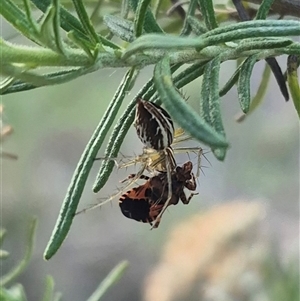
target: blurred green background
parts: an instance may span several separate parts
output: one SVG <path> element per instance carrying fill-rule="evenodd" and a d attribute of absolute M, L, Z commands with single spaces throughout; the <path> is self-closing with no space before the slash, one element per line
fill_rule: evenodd
<path fill-rule="evenodd" d="M 240 111 L 235 87 L 222 100 L 223 121 L 230 147 L 225 162 L 218 162 L 210 152 L 206 155 L 211 165 L 203 159 L 204 171 L 200 176 L 197 190 L 200 194 L 194 197 L 188 206 L 179 205 L 166 211 L 159 229 L 150 231 L 149 226 L 126 218 L 120 212 L 117 199 L 102 207 L 77 216 L 68 237 L 56 255 L 48 263 L 43 260 L 42 255 L 52 231 L 74 170 L 82 152 L 92 133 L 101 118 L 125 71 L 105 69 L 65 84 L 2 96 L 1 101 L 4 107 L 3 121 L 14 128 L 14 133 L 3 145 L 4 150 L 18 155 L 18 161 L 1 160 L 1 210 L 1 224 L 9 233 L 3 248 L 11 252 L 10 258 L 3 263 L 3 274 L 24 254 L 26 227 L 32 216 L 37 216 L 39 220 L 35 251 L 30 266 L 18 281 L 24 285 L 30 300 L 37 300 L 42 296 L 44 276 L 50 274 L 55 278 L 56 290 L 62 292 L 64 300 L 85 300 L 110 270 L 121 260 L 128 259 L 131 264 L 124 277 L 102 300 L 142 300 L 144 280 L 159 260 L 161 250 L 171 231 L 180 221 L 207 210 L 211 207 L 237 199 L 247 202 L 258 200 L 267 207 L 267 213 L 263 223 L 268 232 L 267 239 L 278 243 L 279 256 L 286 260 L 298 254 L 299 238 L 299 123 L 292 101 L 285 102 L 272 76 L 266 97 L 261 107 L 240 124 L 235 121 L 235 115 Z M 119 186 L 118 182 L 136 169 L 114 171 L 104 189 L 98 194 L 94 194 L 91 189 L 100 162 L 96 162 L 80 204 L 81 209 L 111 195 Z M 142 146 L 132 127 L 121 149 L 122 154 L 130 157 L 141 152 Z M 200 81 L 195 81 L 183 91 L 197 111 L 197 100 L 200 94 Z M 142 71 L 124 106 L 152 74 L 152 67 Z M 260 62 L 255 67 L 252 79 L 254 95 L 261 79 L 264 62 Z M 235 62 L 222 64 L 221 87 L 234 71 Z M 188 159 L 188 155 L 178 155 L 177 160 L 180 165 Z M 279 62 L 283 68 L 287 58 L 281 57 Z M 198 145 L 197 142 L 190 141 L 182 145 Z M 190 157 L 196 163 L 195 154 Z M 98 154 L 103 156 L 103 150 Z"/>

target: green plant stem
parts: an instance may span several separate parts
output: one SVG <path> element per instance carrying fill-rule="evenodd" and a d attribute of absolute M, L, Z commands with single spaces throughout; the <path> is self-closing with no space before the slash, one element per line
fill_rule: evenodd
<path fill-rule="evenodd" d="M 1 60 L 0 64 L 18 63 L 33 66 L 83 66 L 90 65 L 92 60 L 88 57 L 83 50 L 73 49 L 69 48 L 66 56 L 45 48 L 24 46 L 17 46 L 5 41 L 1 40 L 0 41 Z M 112 56 L 107 53 L 107 57 Z"/>
<path fill-rule="evenodd" d="M 100 300 L 110 287 L 112 286 L 121 278 L 128 267 L 128 265 L 129 265 L 127 261 L 123 261 L 117 265 L 106 277 L 100 284 L 93 294 L 89 297 L 87 301 L 96 301 Z"/>

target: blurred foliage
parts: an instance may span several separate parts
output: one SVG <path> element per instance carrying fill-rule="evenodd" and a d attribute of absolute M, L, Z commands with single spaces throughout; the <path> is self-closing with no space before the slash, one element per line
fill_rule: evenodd
<path fill-rule="evenodd" d="M 261 103 L 264 93 L 261 89 L 253 100 L 250 91 L 250 82 L 254 65 L 261 60 L 274 61 L 274 57 L 286 54 L 300 56 L 300 44 L 287 37 L 300 36 L 300 21 L 287 19 L 279 20 L 267 19 L 273 1 L 263 1 L 259 7 L 250 9 L 254 20 L 245 21 L 241 16 L 241 10 L 235 9 L 231 2 L 224 1 L 192 0 L 186 5 L 174 5 L 170 11 L 171 16 L 165 17 L 168 2 L 157 0 L 151 8 L 150 1 L 126 0 L 119 2 L 73 0 L 71 6 L 71 1 L 47 0 L 18 1 L 4 0 L 1 4 L 0 11 L 3 17 L 19 32 L 29 40 L 30 46 L 11 43 L 2 37 L 0 45 L 1 57 L 1 73 L 5 78 L 1 84 L 0 90 L 2 94 L 14 93 L 66 82 L 103 68 L 117 68 L 126 67 L 128 70 L 84 151 L 75 171 L 69 187 L 54 231 L 45 252 L 45 258 L 50 259 L 57 251 L 67 235 L 72 224 L 77 207 L 96 156 L 108 135 L 110 129 L 115 122 L 105 153 L 106 158 L 115 158 L 133 121 L 136 101 L 139 98 L 165 104 L 176 122 L 193 137 L 208 145 L 219 160 L 224 160 L 229 144 L 226 138 L 220 107 L 220 96 L 226 94 L 236 83 L 240 107 L 244 114 L 248 114 Z M 133 98 L 116 123 L 115 119 L 126 96 L 133 86 L 140 70 L 146 66 L 156 64 L 154 75 Z M 199 115 L 187 104 L 178 90 L 203 75 L 203 79 L 198 98 L 201 110 Z M 244 59 L 223 89 L 219 87 L 220 67 L 224 61 Z M 96 193 L 104 186 L 114 168 L 114 161 L 104 160 L 97 175 L 93 189 Z M 286 84 L 279 66 L 269 64 L 282 91 Z M 174 76 L 175 71 L 187 63 L 191 65 Z M 284 98 L 288 100 L 288 95 L 283 93 Z M 236 22 L 239 18 L 246 22 Z"/>
<path fill-rule="evenodd" d="M 246 202 L 236 201 L 220 205 L 205 212 L 200 213 L 181 223 L 173 229 L 168 239 L 164 245 L 160 260 L 145 281 L 144 296 L 145 301 L 155 300 L 166 301 L 184 300 L 225 301 L 236 300 L 245 301 L 259 301 L 299 300 L 299 263 L 296 257 L 286 264 L 279 257 L 280 252 L 265 239 L 265 234 L 262 230 L 262 222 L 266 214 L 266 207 L 259 201 Z"/>
<path fill-rule="evenodd" d="M 3 107 L 1 103 L 0 105 L 0 130 L 1 128 L 0 137 L 0 157 L 3 158 L 15 160 L 17 159 L 17 157 L 16 155 L 9 152 L 3 150 L 2 147 L 3 142 L 13 133 L 13 128 L 9 125 L 5 124 L 5 123 L 3 120 L 2 116 L 4 108 Z"/>
<path fill-rule="evenodd" d="M 25 301 L 27 300 L 25 291 L 23 285 L 18 283 L 11 284 L 26 269 L 30 261 L 34 245 L 35 232 L 36 232 L 37 219 L 33 219 L 30 225 L 26 250 L 23 259 L 14 267 L 4 275 L 1 274 L 0 283 L 0 301 Z M 128 262 L 124 261 L 119 263 L 100 284 L 93 294 L 86 301 L 96 301 L 100 300 L 110 287 L 114 285 L 122 276 L 128 266 Z M 54 279 L 50 276 L 46 277 L 44 294 L 41 300 L 44 301 L 57 301 L 61 300 L 61 293 L 54 293 Z M 10 255 L 7 251 L 0 249 L 0 261 L 5 259 Z M 0 229 L 0 247 L 3 243 L 6 233 L 5 229 Z"/>

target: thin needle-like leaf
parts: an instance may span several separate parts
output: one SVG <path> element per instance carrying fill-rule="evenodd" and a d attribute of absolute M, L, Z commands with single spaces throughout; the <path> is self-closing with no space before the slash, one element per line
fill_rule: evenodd
<path fill-rule="evenodd" d="M 299 62 L 299 56 L 291 55 L 288 57 L 287 66 L 288 66 L 287 71 L 287 79 L 289 87 L 291 93 L 295 108 L 298 114 L 298 115 L 300 119 L 300 91 L 299 78 L 297 72 L 297 70 Z"/>
<path fill-rule="evenodd" d="M 105 293 L 106 293 L 109 288 L 116 284 L 117 281 L 122 277 L 126 270 L 128 266 L 129 265 L 127 261 L 123 261 L 117 265 L 106 277 L 100 284 L 99 286 L 93 294 L 89 297 L 87 301 L 96 301 L 100 300 Z"/>
<path fill-rule="evenodd" d="M 257 55 L 252 55 L 245 60 L 241 67 L 240 74 L 238 81 L 238 85 L 237 87 L 238 91 L 238 95 L 242 111 L 245 113 L 248 113 L 250 106 L 250 102 L 251 98 L 250 93 L 250 82 L 252 71 L 254 66 L 257 61 Z"/>
<path fill-rule="evenodd" d="M 84 5 L 82 1 L 83 0 L 72 0 L 73 3 L 78 16 L 85 31 L 94 45 L 101 42 L 93 26 L 87 13 Z"/>
<path fill-rule="evenodd" d="M 224 136 L 217 132 L 196 113 L 186 102 L 173 84 L 170 70 L 169 59 L 166 57 L 156 65 L 154 73 L 155 84 L 161 99 L 169 113 L 184 131 L 190 134 L 194 138 L 214 148 L 220 147 L 225 148 L 229 146 Z"/>
<path fill-rule="evenodd" d="M 263 0 L 259 7 L 259 8 L 256 15 L 255 19 L 266 19 L 267 16 L 272 5 L 274 1 L 275 0 Z"/>
<path fill-rule="evenodd" d="M 221 57 L 217 57 L 212 60 L 206 64 L 203 77 L 201 90 L 200 109 L 200 114 L 206 122 L 214 128 L 214 130 L 225 138 L 225 131 L 223 125 L 220 106 L 219 85 L 219 73 L 221 61 Z M 224 161 L 226 153 L 226 148 L 222 147 L 212 147 L 212 151 L 219 160 Z"/>
<path fill-rule="evenodd" d="M 136 72 L 134 68 L 131 68 L 126 74 L 109 106 L 92 136 L 83 153 L 74 173 L 73 177 L 66 196 L 62 205 L 61 210 L 51 237 L 44 253 L 44 257 L 47 261 L 56 253 L 66 237 L 69 231 L 75 215 L 78 205 L 80 199 L 95 158 L 105 138 L 107 133 L 115 118 L 125 96 L 132 84 L 132 80 L 135 76 Z"/>
<path fill-rule="evenodd" d="M 198 0 L 199 6 L 205 22 L 208 29 L 211 30 L 218 27 L 213 6 L 213 1 L 211 0 Z"/>
<path fill-rule="evenodd" d="M 140 0 L 138 3 L 137 10 L 136 8 L 136 13 L 134 21 L 134 29 L 135 37 L 138 37 L 143 34 L 142 33 L 143 31 L 146 14 L 148 7 L 151 1 L 152 0 Z"/>

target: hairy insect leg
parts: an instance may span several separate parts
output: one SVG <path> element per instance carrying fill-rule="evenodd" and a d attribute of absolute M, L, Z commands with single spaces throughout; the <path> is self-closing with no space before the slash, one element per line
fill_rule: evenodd
<path fill-rule="evenodd" d="M 204 156 L 202 148 L 198 146 L 199 147 L 179 147 L 174 149 L 175 152 L 177 153 L 181 153 L 194 152 L 197 156 L 197 170 L 196 177 L 197 179 L 200 175 L 201 165 L 201 158 L 202 154 Z"/>
<path fill-rule="evenodd" d="M 102 202 L 95 204 L 94 204 L 89 207 L 79 211 L 74 214 L 77 215 L 91 210 L 102 206 L 110 202 L 115 198 L 118 196 L 120 196 L 124 191 L 128 190 L 130 186 L 131 186 L 140 178 L 147 180 L 150 178 L 148 177 L 143 175 L 143 173 L 145 169 L 145 165 L 144 164 L 137 174 L 133 174 L 134 176 L 135 177 L 130 177 L 131 175 L 123 181 L 125 182 L 129 180 L 130 179 L 132 179 L 126 186 L 121 189 L 116 193 L 112 195 Z"/>
<path fill-rule="evenodd" d="M 166 200 L 162 209 L 158 216 L 156 218 L 152 227 L 151 226 L 151 231 L 153 228 L 157 228 L 161 218 L 164 212 L 168 206 L 172 198 L 173 191 L 172 190 L 172 172 L 174 171 L 175 165 L 176 164 L 172 149 L 171 150 L 171 147 L 165 150 L 165 156 L 167 171 L 167 185 L 168 193 L 167 200 Z"/>
<path fill-rule="evenodd" d="M 191 193 L 189 197 L 187 198 L 185 193 L 184 192 L 183 190 L 180 194 L 180 198 L 184 205 L 185 204 L 189 204 L 190 201 L 194 195 L 198 195 L 198 193 Z"/>

